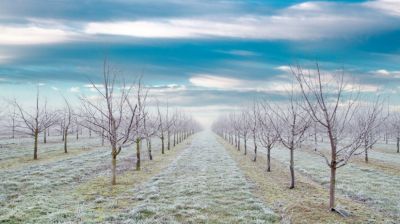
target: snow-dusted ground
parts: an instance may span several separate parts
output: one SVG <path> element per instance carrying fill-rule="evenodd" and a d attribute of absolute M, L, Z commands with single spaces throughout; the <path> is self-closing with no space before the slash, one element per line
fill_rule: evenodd
<path fill-rule="evenodd" d="M 51 217 L 47 215 L 65 217 L 72 216 L 71 212 L 61 209 L 65 206 L 73 201 L 72 195 L 66 192 L 87 178 L 101 174 L 108 175 L 108 166 L 103 164 L 110 164 L 109 150 L 99 149 L 87 153 L 83 153 L 78 156 L 59 161 L 55 161 L 43 164 L 34 164 L 26 166 L 21 169 L 3 170 L 0 171 L 1 180 L 0 199 L 0 219 L 13 220 L 17 221 L 22 220 L 32 222 L 40 222 L 46 220 L 57 220 L 57 217 Z"/>
<path fill-rule="evenodd" d="M 168 169 L 153 178 L 133 194 L 134 198 L 140 202 L 136 207 L 129 209 L 124 213 L 109 218 L 110 222 L 135 223 L 177 223 L 181 222 L 188 223 L 239 223 L 267 223 L 277 220 L 277 216 L 250 192 L 251 186 L 246 180 L 236 164 L 227 153 L 222 145 L 216 141 L 216 136 L 208 131 L 196 135 L 192 143 Z"/>
<path fill-rule="evenodd" d="M 0 161 L 15 158 L 20 158 L 25 156 L 29 157 L 33 157 L 33 145 L 34 139 L 31 137 L 16 137 L 15 139 L 7 138 L 0 139 Z M 63 152 L 63 148 L 64 146 L 61 140 L 61 136 L 52 136 L 48 137 L 46 145 L 43 142 L 43 138 L 42 135 L 39 139 L 38 148 L 38 156 L 40 160 L 41 155 L 45 154 L 48 152 Z M 68 137 L 68 149 L 86 149 L 100 145 L 101 141 L 98 137 L 94 137 L 90 138 L 85 136 L 77 140 L 73 134 Z"/>
<path fill-rule="evenodd" d="M 374 208 L 400 220 L 400 173 L 397 175 L 388 173 L 374 168 L 373 166 L 369 167 L 365 164 L 350 163 L 337 171 L 337 186 L 338 193 L 354 198 L 358 200 L 365 201 Z M 311 150 L 314 146 L 313 142 L 312 144 L 303 144 L 302 149 L 296 149 L 294 153 L 294 165 L 296 170 L 308 176 L 315 181 L 327 187 L 329 186 L 330 171 L 324 159 Z M 377 144 L 378 150 L 369 150 L 369 157 L 384 163 L 396 166 L 400 166 L 400 155 L 394 152 L 393 145 Z M 272 149 L 271 157 L 289 166 L 289 159 L 290 157 L 289 150 L 278 144 Z M 318 150 L 327 150 L 329 146 L 327 142 L 322 143 L 318 142 Z M 251 139 L 248 142 L 248 152 L 253 155 L 253 143 Z M 266 154 L 266 150 L 262 148 L 258 151 Z M 359 157 L 363 158 L 364 154 L 360 154 Z"/>
<path fill-rule="evenodd" d="M 73 219 L 76 214 L 76 202 L 71 193 L 75 187 L 84 182 L 98 176 L 110 176 L 111 158 L 109 148 L 107 144 L 103 147 L 100 146 L 101 139 L 97 138 L 83 138 L 78 141 L 71 138 L 70 147 L 81 150 L 79 153 L 65 158 L 62 157 L 55 160 L 41 160 L 41 155 L 45 155 L 50 152 L 58 151 L 63 155 L 63 143 L 55 137 L 46 144 L 41 143 L 39 146 L 39 160 L 16 166 L 9 168 L 0 169 L 0 223 L 4 221 L 8 222 L 41 223 L 54 223 L 63 221 Z M 0 149 L 0 162 L 9 160 L 17 156 L 31 156 L 32 152 L 32 146 L 29 138 L 18 139 L 15 144 L 11 144 L 12 148 L 4 148 Z M 135 166 L 132 162 L 134 159 L 134 145 L 128 148 L 124 148 L 118 158 L 118 170 L 123 170 Z M 153 146 L 153 151 L 160 150 L 160 145 L 159 141 L 154 141 Z M 143 149 L 143 159 L 147 160 L 147 153 Z"/>
<path fill-rule="evenodd" d="M 245 222 L 264 223 L 270 221 L 277 220 L 277 216 L 250 193 L 251 185 L 247 183 L 242 173 L 224 149 L 216 140 L 212 133 L 207 132 L 196 135 L 191 145 L 163 172 L 137 188 L 133 187 L 129 191 L 137 203 L 128 204 L 122 213 L 107 213 L 105 220 L 110 223 L 139 221 L 144 222 L 162 221 L 166 222 Z M 5 139 L 1 140 L 2 145 L 8 146 L 0 149 L 0 163 L 7 164 L 0 169 L 0 222 L 48 223 L 79 222 L 79 215 L 88 215 L 91 211 L 78 202 L 73 194 L 79 186 L 96 177 L 110 175 L 110 152 L 108 146 L 101 147 L 99 138 L 82 138 L 78 141 L 71 138 L 70 147 L 76 149 L 74 154 L 63 155 L 62 143 L 58 137 L 52 137 L 47 144 L 39 143 L 39 161 L 28 160 L 19 165 L 9 163 L 21 157 L 30 157 L 32 153 L 31 138 L 20 138 L 15 140 Z M 119 156 L 118 170 L 124 170 L 132 168 L 135 154 L 134 145 L 122 151 Z M 157 138 L 153 140 L 153 151 L 160 151 L 160 142 Z M 143 159 L 147 159 L 146 150 L 142 150 Z M 45 158 L 40 156 L 53 153 L 52 157 Z M 112 205 L 113 198 L 109 199 Z"/>
<path fill-rule="evenodd" d="M 339 193 L 365 201 L 375 208 L 392 216 L 400 218 L 400 175 L 391 175 L 372 168 L 363 167 L 356 164 L 351 163 L 337 170 L 337 189 Z M 300 172 L 309 176 L 314 180 L 328 187 L 330 171 L 323 158 L 315 154 L 299 149 L 294 152 L 295 164 L 295 169 Z M 289 165 L 289 150 L 283 148 L 278 146 L 279 147 L 274 148 L 271 154 L 271 157 L 285 164 Z"/>
<path fill-rule="evenodd" d="M 395 165 L 400 165 L 400 153 L 396 153 L 396 147 L 394 144 L 390 143 L 390 144 L 379 143 L 375 145 L 374 145 L 373 149 L 368 150 L 368 155 L 370 159 L 375 159 L 385 163 L 387 163 Z M 328 142 L 318 142 L 318 146 L 316 147 L 320 150 L 324 150 L 327 151 L 331 148 L 330 147 Z M 358 150 L 356 154 L 360 154 L 357 156 L 363 159 L 364 158 L 364 154 L 362 148 Z M 308 142 L 305 144 L 309 145 L 309 148 L 313 149 L 314 147 L 314 143 L 312 142 Z M 356 157 L 356 155 L 353 156 Z"/>

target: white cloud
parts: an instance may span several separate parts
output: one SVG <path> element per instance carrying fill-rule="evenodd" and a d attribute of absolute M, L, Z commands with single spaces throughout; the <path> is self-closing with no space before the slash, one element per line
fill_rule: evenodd
<path fill-rule="evenodd" d="M 13 57 L 8 55 L 0 55 L 0 64 L 4 64 L 9 62 Z"/>
<path fill-rule="evenodd" d="M 374 74 L 379 77 L 390 78 L 400 78 L 400 71 L 389 71 L 385 69 L 381 69 L 373 71 L 370 73 Z"/>
<path fill-rule="evenodd" d="M 68 90 L 71 92 L 76 93 L 80 92 L 80 87 L 72 87 Z"/>
<path fill-rule="evenodd" d="M 55 91 L 58 91 L 59 89 L 57 87 L 53 86 L 50 88 Z"/>
<path fill-rule="evenodd" d="M 232 89 L 241 87 L 244 81 L 244 80 L 237 79 L 228 77 L 218 76 L 207 74 L 197 74 L 189 79 L 190 83 L 191 83 L 195 86 L 202 87 L 210 88 L 225 89 Z"/>
<path fill-rule="evenodd" d="M 104 85 L 102 84 L 87 84 L 83 85 L 83 87 L 87 88 L 91 91 L 94 92 L 98 91 L 97 89 L 101 90 L 104 89 Z"/>
<path fill-rule="evenodd" d="M 289 91 L 292 89 L 292 83 L 287 81 L 280 81 L 272 80 L 274 81 L 262 80 L 250 80 L 233 78 L 225 76 L 214 75 L 208 74 L 197 74 L 193 76 L 188 80 L 195 86 L 200 87 L 222 90 L 243 91 L 251 91 L 271 93 L 271 92 L 276 93 L 281 93 Z M 298 87 L 293 85 L 294 91 L 298 91 Z"/>
<path fill-rule="evenodd" d="M 88 34 L 95 34 L 118 35 L 145 38 L 217 38 L 221 37 L 230 38 L 283 40 L 306 40 L 326 38 L 348 37 L 348 36 L 378 31 L 387 28 L 390 24 L 385 24 L 386 20 L 379 17 L 371 17 L 370 14 L 365 12 L 369 8 L 359 4 L 330 3 L 322 2 L 307 2 L 295 5 L 277 12 L 277 14 L 264 16 L 258 15 L 244 15 L 232 17 L 225 17 L 209 18 L 205 17 L 197 18 L 168 18 L 160 20 L 114 21 L 112 22 L 92 22 L 87 24 L 83 31 Z"/>
<path fill-rule="evenodd" d="M 169 84 L 165 85 L 157 85 L 145 86 L 150 89 L 150 93 L 153 95 L 161 95 L 167 93 L 174 93 L 181 92 L 187 90 L 186 86 L 184 85 L 172 84 Z"/>
<path fill-rule="evenodd" d="M 320 10 L 321 8 L 321 4 L 324 4 L 321 2 L 318 3 L 314 2 L 304 2 L 302 3 L 296 4 L 290 7 L 289 8 L 289 9 L 302 10 Z"/>
<path fill-rule="evenodd" d="M 291 73 L 291 69 L 290 66 L 277 66 L 279 67 L 275 67 L 275 69 L 285 72 L 289 73 L 290 71 Z"/>
<path fill-rule="evenodd" d="M 378 92 L 380 91 L 380 85 L 368 84 L 347 84 L 344 89 L 346 91 L 358 91 L 363 93 L 367 93 Z"/>
<path fill-rule="evenodd" d="M 381 91 L 382 85 L 378 84 L 370 84 L 362 83 L 360 79 L 356 79 L 353 76 L 345 74 L 344 79 L 345 85 L 345 91 L 351 91 L 353 90 L 367 93 L 372 92 L 376 92 Z M 290 85 L 288 85 L 289 81 L 293 78 L 292 71 L 290 66 L 279 66 L 274 68 L 285 73 L 281 75 L 286 76 L 287 82 L 278 83 L 276 89 L 277 91 L 285 89 L 290 90 Z M 321 77 L 324 83 L 336 83 L 338 75 L 346 71 L 338 70 L 326 70 L 328 71 L 321 70 Z M 302 72 L 309 77 L 312 82 L 317 81 L 317 77 L 318 71 L 312 68 L 302 68 Z M 390 72 L 384 69 L 373 71 L 371 73 L 381 77 L 394 77 L 392 76 L 397 73 L 393 72 Z M 333 89 L 327 91 L 336 91 L 333 84 L 333 86 L 329 86 Z M 296 84 L 295 86 L 295 91 L 299 91 Z M 294 67 L 294 72 L 297 72 L 296 67 Z M 400 71 L 396 74 L 400 76 Z M 296 82 L 293 83 L 297 84 Z"/>
<path fill-rule="evenodd" d="M 253 56 L 260 56 L 261 54 L 256 52 L 244 50 L 233 50 L 227 51 L 217 50 L 216 52 L 238 56 L 248 57 Z"/>
<path fill-rule="evenodd" d="M 228 38 L 251 39 L 280 40 L 309 40 L 329 38 L 346 38 L 350 36 L 376 32 L 393 27 L 393 23 L 388 22 L 387 18 L 380 16 L 373 16 L 378 11 L 385 15 L 400 15 L 400 4 L 398 0 L 377 0 L 364 3 L 355 3 L 351 4 L 328 2 L 305 2 L 293 5 L 278 11 L 271 15 L 244 14 L 232 16 L 225 16 L 197 17 L 191 17 L 112 21 L 80 23 L 72 23 L 66 24 L 56 20 L 48 20 L 28 18 L 29 23 L 23 26 L 0 25 L 0 45 L 18 45 L 49 44 L 70 41 L 77 39 L 83 40 L 98 35 L 114 35 L 144 38 Z M 235 50 L 230 54 L 244 56 L 252 56 L 251 52 Z"/>
<path fill-rule="evenodd" d="M 62 42 L 66 41 L 71 39 L 72 34 L 64 30 L 56 28 L 44 28 L 33 25 L 30 25 L 22 27 L 15 27 L 0 25 L 0 45 L 25 45 L 42 44 L 46 44 Z"/>
<path fill-rule="evenodd" d="M 400 1 L 398 0 L 377 0 L 373 1 L 368 1 L 363 4 L 367 7 L 381 11 L 390 15 L 396 16 L 400 16 Z"/>

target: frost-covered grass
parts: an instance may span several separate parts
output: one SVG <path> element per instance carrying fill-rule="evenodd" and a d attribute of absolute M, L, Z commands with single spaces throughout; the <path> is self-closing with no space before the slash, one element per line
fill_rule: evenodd
<path fill-rule="evenodd" d="M 361 201 L 365 201 L 374 208 L 395 218 L 400 219 L 400 175 L 391 175 L 372 168 L 371 168 L 351 163 L 344 167 L 337 170 L 337 189 L 339 193 Z M 304 150 L 300 149 L 295 151 L 295 169 L 300 172 L 308 176 L 325 186 L 328 187 L 330 174 L 329 168 L 325 163 L 322 157 Z M 280 147 L 273 150 L 271 157 L 287 165 L 289 164 L 289 151 Z"/>
<path fill-rule="evenodd" d="M 399 155 L 399 153 L 397 153 L 397 148 L 396 144 L 397 144 L 395 140 L 394 139 L 387 142 L 387 143 L 384 141 L 379 141 L 374 145 L 374 149 L 376 149 L 378 151 L 391 154 L 395 154 Z"/>
<path fill-rule="evenodd" d="M 272 166 L 272 172 L 266 172 L 266 156 L 262 153 L 258 154 L 257 162 L 252 162 L 253 154 L 250 150 L 247 156 L 243 156 L 243 150 L 239 151 L 221 138 L 218 138 L 243 171 L 248 179 L 254 183 L 257 187 L 253 188 L 253 193 L 268 203 L 275 212 L 281 216 L 281 223 L 395 223 L 394 220 L 370 208 L 365 203 L 353 200 L 351 198 L 343 197 L 339 194 L 337 196 L 337 206 L 351 215 L 345 218 L 335 213 L 328 211 L 328 202 L 329 194 L 326 188 L 312 180 L 308 177 L 297 172 L 296 175 L 296 187 L 293 189 L 288 189 L 290 177 L 289 170 L 286 165 L 274 159 L 271 160 Z"/>
<path fill-rule="evenodd" d="M 175 147 L 170 151 L 166 150 L 166 154 L 162 155 L 159 150 L 153 152 L 154 159 L 151 161 L 144 159 L 142 162 L 142 167 L 140 171 L 137 171 L 132 168 L 120 173 L 117 178 L 117 185 L 111 187 L 109 177 L 100 176 L 89 181 L 81 184 L 75 189 L 74 193 L 75 201 L 80 205 L 77 217 L 74 222 L 92 223 L 107 222 L 110 216 L 116 215 L 123 211 L 136 205 L 139 201 L 133 197 L 138 187 L 140 187 L 151 178 L 159 173 L 171 164 L 182 151 L 190 144 L 192 137 L 191 137 Z M 132 164 L 132 161 L 124 161 L 122 166 Z"/>
<path fill-rule="evenodd" d="M 119 214 L 108 218 L 109 222 L 126 223 L 268 223 L 278 221 L 277 216 L 249 191 L 251 187 L 236 164 L 224 149 L 222 145 L 217 142 L 213 134 L 206 132 L 197 135 L 191 144 L 170 167 L 160 174 L 153 178 L 136 192 L 133 192 L 132 197 L 139 202 L 135 207 L 130 208 Z"/>
<path fill-rule="evenodd" d="M 379 143 L 375 145 L 374 144 L 373 149 L 368 150 L 368 155 L 369 159 L 377 160 L 386 163 L 396 165 L 400 167 L 400 153 L 396 153 L 395 145 L 391 144 L 385 144 Z M 326 151 L 330 148 L 329 143 L 325 142 L 321 143 L 322 142 L 319 142 L 317 148 L 318 150 L 322 150 Z M 363 159 L 364 158 L 364 154 L 362 149 L 360 149 L 355 153 L 360 155 L 357 155 L 353 156 Z M 314 149 L 314 143 L 310 143 L 305 144 L 305 149 Z"/>
<path fill-rule="evenodd" d="M 369 151 L 369 157 L 371 161 L 367 165 L 363 160 L 363 154 L 354 157 L 350 163 L 344 167 L 337 170 L 337 189 L 339 194 L 345 195 L 360 201 L 364 201 L 376 209 L 400 220 L 400 155 L 391 150 L 385 149 L 385 144 L 379 143 L 375 148 Z M 322 157 L 313 152 L 314 145 L 313 144 L 304 144 L 301 149 L 296 149 L 294 154 L 295 162 L 295 169 L 303 174 L 307 175 L 327 188 L 329 184 L 330 172 L 329 168 Z M 272 151 L 271 157 L 283 163 L 288 166 L 289 162 L 289 151 L 278 144 Z M 319 151 L 328 152 L 328 142 L 321 143 L 319 141 L 318 148 Z M 251 148 L 251 140 L 249 140 L 249 152 L 252 153 Z M 263 150 L 259 150 L 263 153 L 267 153 Z"/>
<path fill-rule="evenodd" d="M 18 137 L 14 139 L 6 138 L 8 139 L 1 139 L 0 142 L 1 147 L 0 150 L 0 163 L 9 160 L 13 159 L 22 160 L 28 160 L 32 159 L 33 155 L 33 138 L 25 137 Z M 47 140 L 47 144 L 43 143 L 42 135 L 39 140 L 38 147 L 38 155 L 39 159 L 43 156 L 49 155 L 49 153 L 55 153 L 64 151 L 64 146 L 60 136 L 50 136 Z M 96 137 L 88 138 L 90 137 L 82 137 L 78 140 L 75 139 L 75 136 L 71 135 L 68 139 L 68 148 L 73 149 L 86 149 L 101 145 L 101 140 Z"/>
<path fill-rule="evenodd" d="M 85 138 L 75 142 L 71 139 L 70 147 L 77 147 L 67 156 L 58 157 L 59 149 L 63 155 L 62 146 L 62 142 L 58 140 L 51 141 L 45 145 L 41 143 L 43 158 L 39 157 L 39 161 L 24 161 L 23 164 L 15 166 L 7 161 L 17 161 L 18 156 L 22 157 L 26 156 L 25 150 L 31 151 L 27 142 L 30 140 L 19 140 L 18 144 L 12 145 L 13 147 L 0 149 L 2 151 L 0 161 L 5 166 L 0 166 L 0 223 L 50 223 L 65 222 L 71 220 L 76 220 L 76 217 L 80 215 L 81 211 L 90 212 L 81 205 L 78 205 L 75 192 L 78 187 L 98 177 L 104 177 L 109 184 L 110 174 L 111 159 L 109 147 L 99 147 L 100 139 L 91 139 Z M 120 175 L 125 171 L 134 167 L 134 149 L 133 146 L 123 149 L 118 158 L 118 171 Z M 154 142 L 153 149 L 155 157 L 160 156 L 159 142 Z M 143 151 L 143 160 L 147 160 L 147 153 Z M 53 156 L 47 157 L 44 156 L 49 154 Z M 52 158 L 57 155 L 57 159 Z"/>
<path fill-rule="evenodd" d="M 400 154 L 394 154 L 386 153 L 374 150 L 370 150 L 369 149 L 368 154 L 369 159 L 373 159 L 384 162 L 385 163 L 392 164 L 398 166 L 400 169 Z M 362 154 L 357 157 L 364 159 L 364 154 Z"/>

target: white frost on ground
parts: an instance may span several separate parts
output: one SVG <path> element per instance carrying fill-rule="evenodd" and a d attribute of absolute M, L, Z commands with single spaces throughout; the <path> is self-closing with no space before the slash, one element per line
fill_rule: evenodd
<path fill-rule="evenodd" d="M 32 158 L 33 156 L 33 143 L 34 139 L 25 137 L 18 137 L 14 139 L 0 139 L 0 162 L 5 160 L 19 158 L 27 156 L 27 157 Z M 48 137 L 46 145 L 43 142 L 43 138 L 41 137 L 38 144 L 38 154 L 39 160 L 43 154 L 44 155 L 49 152 L 64 152 L 64 144 L 61 140 L 61 136 L 52 136 Z M 87 137 L 82 137 L 78 140 L 76 140 L 75 136 L 72 135 L 68 137 L 68 149 L 86 149 L 98 146 L 100 145 L 100 139 L 96 137 L 91 138 Z"/>
<path fill-rule="evenodd" d="M 400 175 L 391 175 L 372 168 L 361 167 L 356 164 L 348 164 L 348 165 L 337 170 L 337 188 L 340 193 L 366 202 L 376 209 L 400 219 Z M 324 161 L 323 158 L 315 154 L 298 149 L 299 150 L 295 150 L 294 157 L 295 160 L 294 165 L 296 170 L 304 174 L 309 176 L 314 180 L 328 187 L 330 173 L 329 168 Z M 289 150 L 278 147 L 271 152 L 271 157 L 289 166 Z"/>
<path fill-rule="evenodd" d="M 63 154 L 63 143 L 54 139 L 45 144 L 40 144 L 39 161 L 29 164 L 21 166 L 17 166 L 10 168 L 0 169 L 0 223 L 4 222 L 29 223 L 51 223 L 64 222 L 75 219 L 77 203 L 73 197 L 72 193 L 76 186 L 82 183 L 98 176 L 110 176 L 111 159 L 109 146 L 107 144 L 103 147 L 99 146 L 102 139 L 96 138 L 82 138 L 77 141 L 71 138 L 70 146 L 82 150 L 80 154 L 70 157 L 47 161 L 41 160 L 40 154 L 44 155 L 49 152 L 57 150 Z M 13 148 L 4 148 L 0 150 L 0 161 L 4 161 L 19 156 L 30 155 L 32 151 L 30 142 L 31 138 L 19 139 L 16 144 L 11 145 Z M 124 170 L 134 166 L 134 145 L 128 148 L 124 148 L 118 158 L 118 171 Z M 158 141 L 154 141 L 153 151 L 160 151 L 160 145 Z M 143 160 L 147 160 L 147 154 L 143 148 Z M 94 148 L 93 150 L 85 150 L 87 147 Z M 83 207 L 81 211 L 87 211 Z"/>
<path fill-rule="evenodd" d="M 208 132 L 197 134 L 192 143 L 168 169 L 151 179 L 147 184 L 132 192 L 134 199 L 140 201 L 139 205 L 113 217 L 108 217 L 108 222 L 137 223 L 212 223 L 216 222 L 221 223 L 260 223 L 273 222 L 277 220 L 277 216 L 250 192 L 251 186 L 246 180 L 236 164 L 221 144 L 217 142 L 213 134 Z"/>
<path fill-rule="evenodd" d="M 378 144 L 374 145 L 373 149 L 368 150 L 368 157 L 371 159 L 375 159 L 385 163 L 396 165 L 400 165 L 400 153 L 396 153 L 395 145 L 391 144 L 387 144 L 377 143 Z M 326 151 L 329 152 L 330 147 L 328 142 L 327 141 L 322 143 L 318 141 L 318 147 L 317 145 L 318 150 Z M 354 155 L 354 157 L 358 157 L 362 159 L 364 159 L 364 155 L 363 150 L 361 147 L 358 151 L 355 153 L 360 155 Z M 307 149 L 313 149 L 314 147 L 314 143 L 309 141 L 303 145 L 309 148 Z"/>

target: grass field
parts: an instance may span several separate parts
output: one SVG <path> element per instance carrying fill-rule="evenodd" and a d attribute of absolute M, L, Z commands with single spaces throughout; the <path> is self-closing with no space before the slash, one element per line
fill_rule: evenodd
<path fill-rule="evenodd" d="M 66 155 L 63 150 L 63 144 L 58 136 L 50 139 L 47 144 L 39 143 L 39 160 L 32 160 L 32 139 L 26 138 L 15 140 L 1 140 L 0 175 L 1 179 L 0 198 L 0 223 L 50 223 L 85 220 L 92 222 L 98 221 L 109 212 L 113 213 L 105 206 L 112 206 L 119 203 L 117 196 L 134 187 L 160 171 L 163 167 L 167 166 L 183 146 L 178 146 L 161 156 L 159 140 L 155 139 L 153 145 L 154 161 L 148 161 L 147 154 L 143 149 L 142 172 L 134 172 L 135 160 L 133 146 L 122 150 L 118 160 L 118 185 L 112 188 L 110 184 L 110 169 L 111 165 L 110 150 L 105 146 L 101 147 L 101 138 L 81 138 L 77 140 L 71 138 L 69 151 Z M 104 207 L 104 213 L 100 210 Z M 103 215 L 98 216 L 99 212 Z"/>
<path fill-rule="evenodd" d="M 6 139 L 0 140 L 1 147 L 0 152 L 0 223 L 252 223 L 395 223 L 399 221 L 400 205 L 400 177 L 397 155 L 380 144 L 371 154 L 369 164 L 364 163 L 362 157 L 356 158 L 347 166 L 338 171 L 338 208 L 350 215 L 346 218 L 327 211 L 328 197 L 328 169 L 323 160 L 305 145 L 295 152 L 296 186 L 292 191 L 289 187 L 288 151 L 280 147 L 274 148 L 272 152 L 272 172 L 266 172 L 266 153 L 261 148 L 257 162 L 252 162 L 253 153 L 250 146 L 246 156 L 221 138 L 206 130 L 191 137 L 162 155 L 160 151 L 160 142 L 157 138 L 153 140 L 154 161 L 149 161 L 145 148 L 142 152 L 142 170 L 135 171 L 135 152 L 133 146 L 124 149 L 118 159 L 118 168 L 117 185 L 110 186 L 110 151 L 107 146 L 101 146 L 100 138 L 90 138 L 70 139 L 70 151 L 65 155 L 60 137 L 51 137 L 47 144 L 40 143 L 38 160 L 32 160 L 32 139 L 22 138 L 15 140 Z"/>
<path fill-rule="evenodd" d="M 295 163 L 297 190 L 288 190 L 289 182 L 289 150 L 277 145 L 271 152 L 272 161 L 271 172 L 266 172 L 266 152 L 263 148 L 259 149 L 257 163 L 251 162 L 254 154 L 249 142 L 248 156 L 243 156 L 243 145 L 240 152 L 232 146 L 220 139 L 230 151 L 246 172 L 248 177 L 264 187 L 261 194 L 273 204 L 278 203 L 278 210 L 282 211 L 283 216 L 295 221 L 295 223 L 300 222 L 323 220 L 327 222 L 334 222 L 338 220 L 348 223 L 356 222 L 361 223 L 370 222 L 397 223 L 400 219 L 400 174 L 398 170 L 400 166 L 396 161 L 400 160 L 400 155 L 395 154 L 390 150 L 382 150 L 383 144 L 375 151 L 371 151 L 371 158 L 369 163 L 365 163 L 361 155 L 353 158 L 352 163 L 338 170 L 337 175 L 337 189 L 339 197 L 338 207 L 350 214 L 350 218 L 344 219 L 337 215 L 333 215 L 326 212 L 328 201 L 329 169 L 322 157 L 314 153 L 311 146 L 303 145 L 302 149 L 295 150 Z M 277 196 L 277 200 L 271 200 Z"/>

